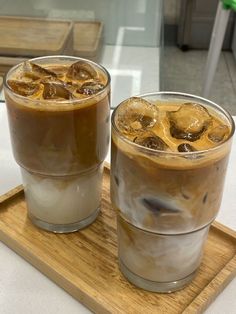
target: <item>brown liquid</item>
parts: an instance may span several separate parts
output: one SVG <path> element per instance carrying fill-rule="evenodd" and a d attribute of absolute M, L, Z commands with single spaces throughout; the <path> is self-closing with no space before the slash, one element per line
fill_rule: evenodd
<path fill-rule="evenodd" d="M 211 117 L 201 108 L 200 121 L 205 114 L 207 120 L 202 125 L 195 122 L 195 116 L 181 116 L 178 126 L 184 125 L 185 119 L 192 122 L 191 126 L 184 129 L 196 131 L 195 134 L 185 133 L 174 130 L 169 113 L 178 110 L 180 106 L 180 101 L 173 102 L 155 102 L 152 113 L 144 103 L 145 110 L 139 107 L 139 100 L 132 113 L 129 106 L 123 112 L 118 107 L 114 114 L 112 134 L 111 198 L 113 206 L 117 211 L 118 251 L 120 269 L 129 280 L 136 285 L 147 290 L 161 292 L 171 292 L 182 288 L 192 280 L 201 261 L 203 247 L 208 234 L 209 226 L 219 210 L 231 141 L 230 139 L 232 124 L 213 108 L 208 108 Z M 179 151 L 179 144 L 182 150 L 192 148 L 191 153 Z M 159 111 L 157 115 L 153 113 L 158 106 Z M 157 124 L 153 123 L 153 118 L 157 119 Z M 197 139 L 193 142 L 194 135 Z"/>
<path fill-rule="evenodd" d="M 213 120 L 210 128 L 203 133 L 200 139 L 192 142 L 171 137 L 169 130 L 170 126 L 166 112 L 179 109 L 179 102 L 175 103 L 158 104 L 160 111 L 160 122 L 151 128 L 152 132 L 162 138 L 169 147 L 167 152 L 156 152 L 150 149 L 143 150 L 142 146 L 133 144 L 133 139 L 138 135 L 124 133 L 122 139 L 113 128 L 112 141 L 112 176 L 111 191 L 113 203 L 124 219 L 138 227 L 149 231 L 172 234 L 186 232 L 201 228 L 215 218 L 220 205 L 230 146 L 228 142 L 217 148 L 219 144 L 211 142 L 208 138 L 210 129 L 222 124 L 226 124 L 228 128 L 227 139 L 231 130 L 230 124 L 211 109 L 210 113 Z M 188 155 L 178 152 L 177 147 L 182 143 L 188 143 L 201 152 L 195 152 Z M 215 148 L 211 151 L 207 149 Z"/>
<path fill-rule="evenodd" d="M 95 94 L 91 96 L 74 93 L 74 98 L 70 100 L 60 99 L 56 99 L 48 100 L 42 99 L 42 84 L 39 90 L 35 95 L 27 97 L 18 96 L 9 89 L 5 89 L 5 94 L 8 113 L 11 137 L 15 159 L 23 167 L 30 171 L 42 174 L 48 174 L 60 176 L 76 174 L 85 171 L 96 168 L 105 158 L 107 151 L 109 139 L 109 88 L 104 89 L 99 95 Z M 25 76 L 20 67 L 17 72 L 13 73 L 10 78 L 8 75 L 8 80 L 12 80 L 35 81 Z M 100 81 L 106 84 L 105 74 L 96 68 Z M 58 71 L 58 65 L 44 65 L 48 69 Z M 64 81 L 68 81 L 64 74 L 60 76 L 60 80 Z M 81 85 L 81 82 L 72 80 L 76 84 Z M 69 65 L 65 64 L 64 70 L 68 69 Z M 77 96 L 81 99 L 76 100 Z"/>

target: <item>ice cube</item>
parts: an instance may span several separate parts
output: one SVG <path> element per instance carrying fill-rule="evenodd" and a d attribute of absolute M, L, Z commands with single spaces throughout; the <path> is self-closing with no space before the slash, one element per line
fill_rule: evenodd
<path fill-rule="evenodd" d="M 92 95 L 97 93 L 103 89 L 104 87 L 104 85 L 98 81 L 88 81 L 90 82 L 85 82 L 81 87 L 77 89 L 77 92 L 81 94 L 88 95 Z"/>
<path fill-rule="evenodd" d="M 230 131 L 229 127 L 226 125 L 220 125 L 214 128 L 208 133 L 208 137 L 212 142 L 219 143 L 223 141 L 229 135 Z"/>
<path fill-rule="evenodd" d="M 74 93 L 78 88 L 79 90 L 80 85 L 74 82 L 68 81 L 63 83 L 66 89 L 70 91 L 72 93 Z"/>
<path fill-rule="evenodd" d="M 206 108 L 199 104 L 193 103 L 186 103 L 182 105 L 177 111 L 172 112 L 168 112 L 168 116 L 170 124 L 170 132 L 173 137 L 179 139 L 185 139 L 189 141 L 194 141 L 200 138 L 200 137 L 212 122 L 212 118 L 208 112 Z"/>
<path fill-rule="evenodd" d="M 178 146 L 178 151 L 181 152 L 193 152 L 197 150 L 191 145 L 187 143 L 183 143 Z"/>
<path fill-rule="evenodd" d="M 71 97 L 71 93 L 65 88 L 63 84 L 59 84 L 51 82 L 43 82 L 44 87 L 43 96 L 44 99 L 70 99 Z"/>
<path fill-rule="evenodd" d="M 77 62 L 72 64 L 69 68 L 67 74 L 66 73 L 67 78 L 75 80 L 80 80 L 84 81 L 86 80 L 93 79 L 97 78 L 97 73 L 93 66 L 92 66 L 88 63 L 83 61 L 79 61 Z"/>
<path fill-rule="evenodd" d="M 159 114 L 158 108 L 154 105 L 143 99 L 138 97 L 132 97 L 126 101 L 121 104 L 117 110 L 116 118 L 115 122 L 117 127 L 123 134 L 134 135 L 144 131 L 152 128 L 156 123 L 158 119 L 158 112 Z"/>
<path fill-rule="evenodd" d="M 165 151 L 169 149 L 168 145 L 158 136 L 156 135 L 152 132 L 146 132 L 136 137 L 134 140 L 135 143 L 148 148 L 152 148 L 150 149 Z"/>
<path fill-rule="evenodd" d="M 64 76 L 67 72 L 68 67 L 67 67 L 63 65 L 59 65 L 57 66 L 53 66 L 52 72 L 54 72 L 56 74 L 57 78 L 61 78 L 64 77 Z"/>
<path fill-rule="evenodd" d="M 45 78 L 52 78 L 56 79 L 57 78 L 57 74 L 34 63 L 27 61 L 26 61 L 23 66 L 24 75 L 33 79 L 34 80 Z"/>
<path fill-rule="evenodd" d="M 23 96 L 30 96 L 34 94 L 39 91 L 40 85 L 36 83 L 19 81 L 15 80 L 8 80 L 7 82 L 11 89 L 16 93 Z"/>
<path fill-rule="evenodd" d="M 180 210 L 174 203 L 173 200 L 165 200 L 155 197 L 145 197 L 141 199 L 144 206 L 155 214 L 161 215 L 162 214 L 175 214 L 181 212 L 181 208 Z"/>

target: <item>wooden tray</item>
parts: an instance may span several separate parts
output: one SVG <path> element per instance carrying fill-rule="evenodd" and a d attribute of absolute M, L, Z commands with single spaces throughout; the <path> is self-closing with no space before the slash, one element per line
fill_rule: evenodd
<path fill-rule="evenodd" d="M 13 57 L 4 56 L 0 56 L 0 75 L 3 75 L 9 71 L 10 69 L 11 68 L 19 63 L 23 62 L 23 61 L 27 60 L 27 58 Z"/>
<path fill-rule="evenodd" d="M 69 21 L 54 20 L 34 18 L 24 17 L 18 17 L 0 16 L 0 55 L 30 56 L 39 56 L 62 53 L 65 49 L 68 40 L 72 33 L 72 23 Z"/>
<path fill-rule="evenodd" d="M 210 230 L 201 267 L 196 277 L 190 285 L 181 291 L 170 294 L 164 294 L 152 293 L 136 288 L 125 279 L 118 269 L 117 260 L 116 220 L 115 213 L 111 207 L 109 196 L 109 169 L 106 168 L 104 174 L 102 210 L 97 220 L 89 227 L 81 231 L 65 235 L 46 232 L 34 227 L 28 219 L 26 213 L 26 206 L 21 186 L 0 197 L 0 240 L 11 248 L 91 310 L 97 313 L 178 313 L 202 313 L 231 280 L 236 274 L 236 232 L 233 231 L 218 223 L 214 223 Z"/>
<path fill-rule="evenodd" d="M 103 24 L 100 22 L 82 22 L 76 21 L 73 25 L 73 44 L 74 50 L 73 54 L 76 56 L 85 57 L 89 58 L 90 57 L 94 57 L 98 54 L 101 47 Z"/>

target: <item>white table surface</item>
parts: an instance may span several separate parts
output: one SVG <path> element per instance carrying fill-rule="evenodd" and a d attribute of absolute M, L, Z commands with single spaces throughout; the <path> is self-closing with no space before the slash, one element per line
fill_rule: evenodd
<path fill-rule="evenodd" d="M 66 313 L 75 314 L 79 313 L 83 314 L 91 312 L 27 262 L 2 243 L 0 243 L 0 314 L 42 314 L 62 314 Z M 0 102 L 0 195 L 12 188 L 21 183 L 19 170 L 13 158 L 11 150 L 5 104 Z M 236 180 L 235 176 L 236 172 L 236 137 L 235 137 L 230 158 L 225 187 L 224 195 L 220 211 L 217 220 L 236 231 Z M 236 314 L 236 277 L 223 291 L 205 312 L 208 314 Z M 109 155 L 107 159 L 109 162 Z"/>

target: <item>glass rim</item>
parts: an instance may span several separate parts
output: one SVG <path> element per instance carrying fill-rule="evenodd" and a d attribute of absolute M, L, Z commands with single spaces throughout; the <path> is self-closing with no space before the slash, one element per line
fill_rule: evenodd
<path fill-rule="evenodd" d="M 16 97 L 23 100 L 27 100 L 33 103 L 34 104 L 42 103 L 43 104 L 48 103 L 48 104 L 57 102 L 57 106 L 68 104 L 72 104 L 76 103 L 77 104 L 81 102 L 85 102 L 89 100 L 99 96 L 107 90 L 110 86 L 111 78 L 110 74 L 107 69 L 100 64 L 88 59 L 74 56 L 62 55 L 50 55 L 48 56 L 42 56 L 28 59 L 10 68 L 8 72 L 4 75 L 3 82 L 3 86 L 11 93 Z M 20 95 L 13 91 L 10 87 L 7 82 L 9 78 L 10 75 L 17 69 L 21 66 L 22 66 L 25 61 L 30 61 L 44 60 L 57 59 L 63 59 L 79 61 L 83 61 L 87 62 L 91 64 L 96 68 L 99 68 L 106 75 L 107 79 L 106 86 L 105 84 L 104 88 L 97 93 L 81 99 L 77 98 L 73 99 L 69 99 L 57 101 L 56 99 L 35 99 L 29 98 L 26 96 Z"/>
<path fill-rule="evenodd" d="M 194 156 L 199 155 L 203 153 L 208 153 L 216 151 L 229 142 L 232 138 L 234 134 L 235 130 L 235 124 L 233 119 L 229 112 L 214 102 L 203 97 L 192 94 L 185 93 L 179 92 L 163 91 L 155 92 L 145 93 L 133 96 L 132 97 L 136 97 L 143 98 L 153 96 L 159 96 L 164 95 L 175 96 L 176 100 L 182 96 L 187 98 L 194 98 L 204 102 L 212 106 L 222 113 L 228 120 L 231 126 L 231 130 L 228 138 L 218 145 L 210 148 L 201 150 L 189 152 L 178 152 L 158 150 L 146 147 L 145 147 L 130 140 L 123 135 L 117 127 L 115 123 L 115 116 L 119 106 L 123 104 L 126 101 L 131 98 L 130 97 L 122 101 L 114 110 L 111 117 L 111 121 L 112 129 L 118 134 L 120 139 L 139 150 L 147 153 L 148 152 L 154 155 L 159 155 L 157 156 L 163 155 L 176 156 L 180 157 L 181 156 Z"/>

